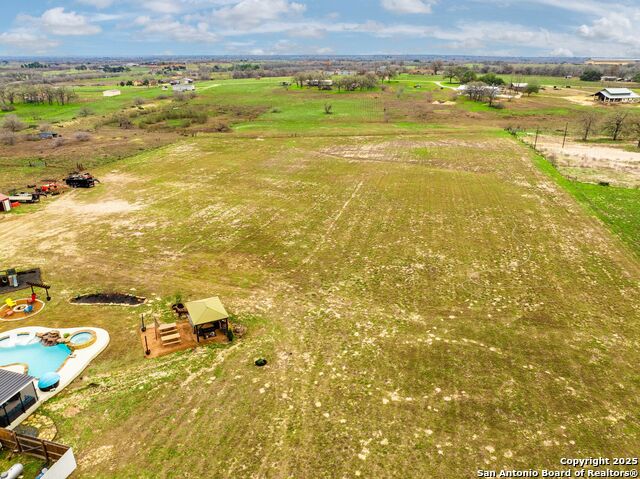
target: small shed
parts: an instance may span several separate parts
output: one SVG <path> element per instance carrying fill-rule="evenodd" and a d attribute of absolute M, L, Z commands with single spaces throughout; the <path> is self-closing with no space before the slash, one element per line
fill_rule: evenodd
<path fill-rule="evenodd" d="M 7 212 L 11 210 L 11 202 L 8 196 L 4 195 L 5 194 L 0 193 L 0 212 Z"/>
<path fill-rule="evenodd" d="M 195 85 L 191 84 L 177 84 L 172 86 L 172 88 L 174 92 L 182 92 L 195 91 L 196 89 Z"/>
<path fill-rule="evenodd" d="M 39 133 L 39 137 L 41 140 L 46 139 L 51 139 L 56 138 L 60 136 L 58 133 L 48 131 L 44 131 Z"/>
<path fill-rule="evenodd" d="M 523 92 L 526 90 L 529 85 L 528 83 L 511 83 L 510 85 L 510 89 L 515 90 L 513 91 Z"/>
<path fill-rule="evenodd" d="M 21 416 L 26 413 L 37 403 L 38 399 L 35 384 L 35 378 L 28 375 L 2 369 L 0 369 L 0 427 L 7 427 L 11 425 Z"/>
<path fill-rule="evenodd" d="M 627 88 L 605 88 L 594 95 L 598 100 L 607 103 L 634 103 L 640 101 L 640 95 L 631 90 Z"/>
<path fill-rule="evenodd" d="M 119 90 L 113 89 L 111 90 L 107 90 L 103 91 L 103 96 L 106 97 L 112 97 L 121 95 L 121 91 Z"/>
<path fill-rule="evenodd" d="M 214 333 L 216 329 L 221 329 L 225 334 L 228 330 L 229 324 L 228 320 L 229 316 L 222 303 L 218 297 L 211 297 L 211 298 L 185 303 L 189 316 L 189 321 L 197 338 L 198 343 L 201 337 L 205 337 L 209 334 Z"/>

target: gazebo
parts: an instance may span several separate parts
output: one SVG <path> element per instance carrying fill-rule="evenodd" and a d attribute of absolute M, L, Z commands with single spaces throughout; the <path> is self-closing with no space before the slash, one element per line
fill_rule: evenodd
<path fill-rule="evenodd" d="M 228 318 L 229 316 L 223 305 L 218 297 L 211 298 L 185 303 L 189 317 L 189 321 L 199 343 L 201 335 L 203 338 L 212 333 L 215 335 L 215 330 L 219 329 L 226 333 L 229 326 Z"/>

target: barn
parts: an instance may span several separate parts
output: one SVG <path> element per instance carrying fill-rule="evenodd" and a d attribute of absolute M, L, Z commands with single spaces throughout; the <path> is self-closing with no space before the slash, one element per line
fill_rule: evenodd
<path fill-rule="evenodd" d="M 0 193 L 0 212 L 6 212 L 11 210 L 11 203 L 9 197 L 5 195 Z"/>
<path fill-rule="evenodd" d="M 605 88 L 594 95 L 596 99 L 602 102 L 609 103 L 632 103 L 640 101 L 640 95 L 631 90 L 627 88 Z"/>

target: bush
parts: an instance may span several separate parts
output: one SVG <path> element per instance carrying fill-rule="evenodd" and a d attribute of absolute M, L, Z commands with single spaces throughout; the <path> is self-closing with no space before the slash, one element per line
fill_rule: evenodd
<path fill-rule="evenodd" d="M 16 132 L 22 130 L 27 126 L 18 118 L 18 116 L 14 114 L 10 114 L 5 116 L 3 124 L 4 128 L 11 132 Z"/>
<path fill-rule="evenodd" d="M 15 111 L 15 107 L 12 105 L 11 105 L 4 104 L 0 105 L 0 111 L 4 112 L 8 112 Z"/>
<path fill-rule="evenodd" d="M 495 109 L 501 110 L 506 108 L 504 104 L 502 103 L 494 103 L 490 106 Z"/>
<path fill-rule="evenodd" d="M 602 77 L 602 73 L 597 70 L 593 69 L 588 69 L 584 71 L 580 77 L 581 82 L 582 81 L 600 81 Z"/>
<path fill-rule="evenodd" d="M 64 138 L 58 137 L 59 138 L 55 138 L 52 144 L 53 148 L 58 148 L 64 145 L 65 141 Z"/>
<path fill-rule="evenodd" d="M 229 342 L 233 342 L 234 338 L 234 334 L 232 330 L 230 329 L 228 329 L 226 334 L 229 341 Z"/>
<path fill-rule="evenodd" d="M 145 104 L 146 102 L 147 101 L 143 98 L 137 97 L 133 99 L 133 104 L 136 106 L 141 106 Z"/>
<path fill-rule="evenodd" d="M 94 111 L 88 107 L 85 106 L 80 109 L 78 113 L 78 116 L 82 117 L 86 117 L 90 116 L 94 114 Z"/>
<path fill-rule="evenodd" d="M 128 117 L 124 115 L 121 115 L 117 117 L 116 121 L 119 127 L 123 129 L 130 129 L 133 127 L 133 123 L 131 121 Z"/>
<path fill-rule="evenodd" d="M 74 134 L 75 139 L 78 141 L 82 142 L 86 142 L 90 140 L 91 139 L 91 135 L 87 132 L 81 131 L 79 131 Z"/>
<path fill-rule="evenodd" d="M 4 133 L 0 133 L 0 143 L 1 143 L 8 146 L 14 145 L 16 142 L 16 137 L 15 133 L 11 132 L 2 132 Z"/>

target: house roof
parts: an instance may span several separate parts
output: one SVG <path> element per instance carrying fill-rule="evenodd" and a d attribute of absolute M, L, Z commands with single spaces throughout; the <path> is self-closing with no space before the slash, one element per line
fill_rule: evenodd
<path fill-rule="evenodd" d="M 10 371 L 0 369 L 0 406 L 23 389 L 24 387 L 33 382 L 35 378 L 31 376 Z"/>
<path fill-rule="evenodd" d="M 528 83 L 511 83 L 512 87 L 517 88 L 526 88 L 528 85 Z"/>
<path fill-rule="evenodd" d="M 597 93 L 604 95 L 604 96 L 608 98 L 640 98 L 640 95 L 627 88 L 606 88 Z"/>
<path fill-rule="evenodd" d="M 1 193 L 0 194 L 0 201 L 10 200 L 9 199 L 9 197 Z"/>
<path fill-rule="evenodd" d="M 196 326 L 227 319 L 229 316 L 219 298 L 217 297 L 213 297 L 207 299 L 189 302 L 185 304 L 186 307 L 189 313 L 189 320 L 192 326 Z"/>

